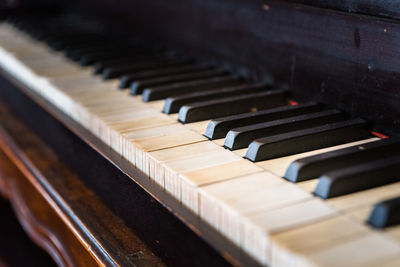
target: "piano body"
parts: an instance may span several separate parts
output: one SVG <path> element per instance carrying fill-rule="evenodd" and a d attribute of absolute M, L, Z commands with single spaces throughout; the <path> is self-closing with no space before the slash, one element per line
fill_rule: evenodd
<path fill-rule="evenodd" d="M 11 204 L 21 224 L 32 240 L 52 256 L 57 265 L 74 266 L 165 266 L 400 266 L 400 142 L 398 135 L 400 128 L 400 65 L 397 58 L 400 54 L 400 5 L 394 1 L 353 1 L 285 0 L 151 1 L 86 1 L 11 1 L 0 4 L 0 192 Z"/>

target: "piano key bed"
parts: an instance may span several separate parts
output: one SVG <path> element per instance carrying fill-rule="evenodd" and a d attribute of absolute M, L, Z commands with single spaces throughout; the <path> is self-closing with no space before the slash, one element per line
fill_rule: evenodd
<path fill-rule="evenodd" d="M 108 36 L 76 29 L 70 25 L 61 23 L 57 31 L 40 23 L 27 23 L 22 19 L 14 18 L 0 25 L 0 66 L 21 81 L 31 90 L 50 102 L 100 139 L 202 219 L 262 264 L 277 266 L 398 266 L 400 262 L 400 176 L 399 140 L 394 136 L 375 136 L 368 121 L 313 102 L 298 103 L 291 99 L 290 92 L 262 83 L 255 83 L 215 63 L 201 62 L 158 46 L 150 46 L 137 39 L 125 37 L 116 43 Z"/>

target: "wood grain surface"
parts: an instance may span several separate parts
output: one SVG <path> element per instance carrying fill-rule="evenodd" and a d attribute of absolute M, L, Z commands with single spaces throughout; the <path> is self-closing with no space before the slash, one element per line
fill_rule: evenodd
<path fill-rule="evenodd" d="M 123 221 L 113 214 L 90 189 L 85 186 L 76 174 L 66 167 L 57 157 L 50 148 L 11 115 L 5 107 L 1 105 L 0 112 L 4 128 L 0 127 L 0 170 L 1 190 L 9 199 L 19 220 L 26 231 L 33 240 L 50 254 L 57 264 L 67 266 L 121 265 L 160 266 L 164 265 L 134 233 L 124 225 Z M 20 137 L 17 144 L 15 139 L 11 139 L 9 134 Z"/>

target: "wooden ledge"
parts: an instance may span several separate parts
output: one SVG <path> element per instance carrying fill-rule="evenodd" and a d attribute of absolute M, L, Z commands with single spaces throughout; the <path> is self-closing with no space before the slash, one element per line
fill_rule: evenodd
<path fill-rule="evenodd" d="M 18 218 L 28 235 L 40 246 L 50 254 L 57 264 L 67 266 L 121 265 L 126 266 L 138 265 L 143 266 L 160 266 L 164 265 L 138 237 L 116 216 L 110 211 L 92 191 L 85 186 L 78 176 L 65 166 L 47 145 L 40 140 L 32 131 L 14 117 L 4 106 L 0 104 L 0 116 L 2 123 L 0 130 L 0 190 L 10 201 Z"/>

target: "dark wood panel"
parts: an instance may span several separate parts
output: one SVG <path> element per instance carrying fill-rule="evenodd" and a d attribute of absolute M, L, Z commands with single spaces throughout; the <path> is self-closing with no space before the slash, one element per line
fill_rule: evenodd
<path fill-rule="evenodd" d="M 395 21 L 310 6 L 291 2 L 253 0 L 255 1 L 221 0 L 211 1 L 193 0 L 189 1 L 177 0 L 165 1 L 159 0 L 147 1 L 143 0 L 114 2 L 110 0 L 102 0 L 102 5 L 97 5 L 99 1 L 87 0 L 79 4 L 91 12 L 97 11 L 98 16 L 102 19 L 118 23 L 120 28 L 184 50 L 201 58 L 223 61 L 256 79 L 274 79 L 277 84 L 290 88 L 299 99 L 314 99 L 337 106 L 353 113 L 376 121 L 386 127 L 400 131 L 400 121 L 398 117 L 400 96 L 397 89 L 400 81 L 400 66 L 397 62 L 400 52 L 400 25 Z"/>
<path fill-rule="evenodd" d="M 295 2 L 318 7 L 344 11 L 344 12 L 365 14 L 374 16 L 378 16 L 390 18 L 400 18 L 400 4 L 398 1 L 386 0 L 323 0 L 286 0 L 289 2 Z"/>

